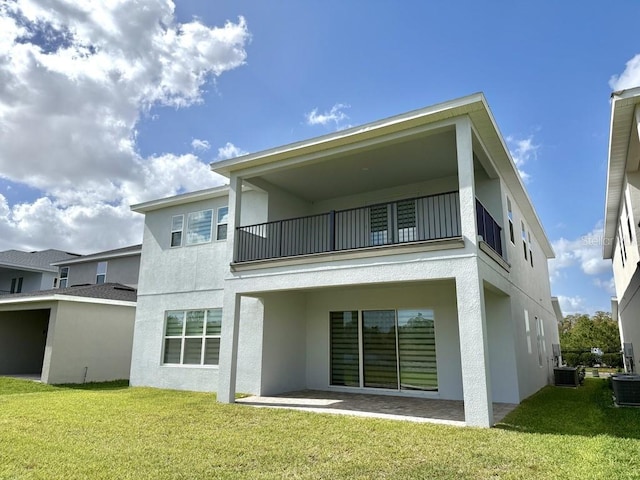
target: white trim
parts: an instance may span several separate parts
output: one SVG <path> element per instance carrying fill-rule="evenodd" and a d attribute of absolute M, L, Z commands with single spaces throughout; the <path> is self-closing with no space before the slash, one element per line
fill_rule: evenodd
<path fill-rule="evenodd" d="M 60 294 L 53 294 L 54 295 L 18 298 L 6 299 L 0 299 L 0 305 L 22 304 L 43 302 L 52 301 L 64 301 L 82 303 L 88 303 L 109 305 L 126 306 L 136 307 L 136 302 L 124 301 L 120 300 L 104 299 L 92 297 L 83 297 Z"/>
<path fill-rule="evenodd" d="M 72 260 L 57 262 L 50 264 L 56 266 L 64 266 L 74 264 L 86 263 L 90 262 L 107 260 L 111 259 L 124 257 L 131 256 L 137 256 L 141 254 L 142 248 L 138 247 L 137 249 L 123 252 L 119 252 L 107 254 L 91 254 L 84 256 L 79 257 Z"/>

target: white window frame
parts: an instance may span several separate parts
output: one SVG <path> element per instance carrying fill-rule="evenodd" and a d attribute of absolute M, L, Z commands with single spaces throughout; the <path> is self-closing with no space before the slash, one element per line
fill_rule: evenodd
<path fill-rule="evenodd" d="M 102 262 L 98 262 L 96 272 L 96 284 L 102 284 L 106 283 L 107 277 L 108 262 L 106 261 L 100 261 Z M 101 265 L 104 265 L 104 272 L 101 272 Z M 100 277 L 103 277 L 101 283 L 100 278 Z"/>
<path fill-rule="evenodd" d="M 527 309 L 524 309 L 525 332 L 526 338 L 527 348 L 528 354 L 532 354 L 531 330 L 530 327 L 529 314 Z"/>
<path fill-rule="evenodd" d="M 524 254 L 524 259 L 528 261 L 527 249 L 528 251 L 527 244 L 527 238 L 526 227 L 523 220 L 522 222 L 521 220 L 521 234 L 523 246 Z"/>
<path fill-rule="evenodd" d="M 66 288 L 68 285 L 69 275 L 70 271 L 70 267 L 61 267 L 60 271 L 60 275 L 58 284 L 58 288 Z"/>
<path fill-rule="evenodd" d="M 513 215 L 512 204 L 510 199 L 508 196 L 506 197 L 507 203 L 508 222 L 509 224 L 509 237 L 511 242 L 515 247 L 515 236 L 514 232 Z"/>
<path fill-rule="evenodd" d="M 205 364 L 206 342 L 209 339 L 218 339 L 221 344 L 221 334 L 206 334 L 208 316 L 211 311 L 217 311 L 222 317 L 222 308 L 206 308 L 205 309 L 165 310 L 161 359 L 161 365 L 196 367 L 218 367 L 219 364 Z M 200 350 L 200 363 L 184 363 L 185 345 L 187 339 L 202 339 Z M 202 335 L 186 335 L 187 319 L 187 315 L 191 312 L 204 312 Z M 180 339 L 180 363 L 165 362 L 165 357 L 166 341 L 169 339 Z M 183 316 L 182 325 L 182 330 L 181 335 L 167 335 L 167 322 L 169 314 L 176 314 L 181 312 Z M 220 351 L 217 353 L 219 358 Z"/>
<path fill-rule="evenodd" d="M 224 206 L 218 208 L 216 212 L 216 241 L 226 241 L 228 236 L 228 224 L 229 206 Z M 220 238 L 220 227 L 223 225 L 227 226 L 226 234 L 225 234 L 224 238 Z M 226 210 L 226 214 L 225 216 L 227 220 L 223 222 L 220 221 L 220 212 Z"/>
<path fill-rule="evenodd" d="M 213 219 L 214 209 L 205 209 L 197 211 L 193 212 L 190 212 L 187 216 L 186 234 L 185 245 L 198 245 L 203 244 L 210 243 L 212 238 L 213 223 Z M 191 223 L 192 219 L 199 215 L 205 214 L 206 212 L 210 212 L 211 218 L 209 226 L 208 238 L 203 240 L 198 241 L 194 241 L 190 240 L 191 227 Z"/>
<path fill-rule="evenodd" d="M 184 214 L 180 214 L 172 216 L 171 224 L 170 243 L 170 248 L 175 248 L 182 247 L 183 243 L 184 233 Z M 180 242 L 176 245 L 173 244 L 174 234 L 176 233 L 180 233 Z M 176 230 L 175 224 L 175 220 L 179 218 L 180 220 L 180 228 Z"/>
<path fill-rule="evenodd" d="M 542 319 L 536 315 L 535 319 L 536 325 L 537 341 L 538 357 L 539 365 L 542 369 L 543 365 L 543 360 L 546 352 L 546 348 L 544 336 L 544 328 L 542 323 Z"/>

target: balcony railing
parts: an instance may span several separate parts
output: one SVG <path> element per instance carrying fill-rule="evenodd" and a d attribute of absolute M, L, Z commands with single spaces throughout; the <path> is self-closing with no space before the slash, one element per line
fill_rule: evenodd
<path fill-rule="evenodd" d="M 235 262 L 242 262 L 348 250 L 370 247 L 461 237 L 459 198 L 458 191 L 391 202 L 297 218 L 283 220 L 236 228 L 236 255 Z"/>
<path fill-rule="evenodd" d="M 502 243 L 502 237 L 501 233 L 502 229 L 481 203 L 476 198 L 476 207 L 477 225 L 478 233 L 489 246 L 502 257 L 503 256 Z"/>

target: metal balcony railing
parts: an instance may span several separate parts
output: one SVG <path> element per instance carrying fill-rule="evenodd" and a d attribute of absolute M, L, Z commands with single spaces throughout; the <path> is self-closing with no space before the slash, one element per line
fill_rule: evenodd
<path fill-rule="evenodd" d="M 501 233 L 502 229 L 481 203 L 476 198 L 476 207 L 477 225 L 478 233 L 489 246 L 502 257 L 503 256 L 502 243 L 502 235 Z"/>
<path fill-rule="evenodd" d="M 370 247 L 461 237 L 459 198 L 458 191 L 435 195 L 414 198 L 303 217 L 263 223 L 255 225 L 236 227 L 236 263 L 259 260 L 358 249 Z"/>

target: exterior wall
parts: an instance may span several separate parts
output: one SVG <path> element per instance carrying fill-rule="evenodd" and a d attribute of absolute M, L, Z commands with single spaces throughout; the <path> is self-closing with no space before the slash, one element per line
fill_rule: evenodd
<path fill-rule="evenodd" d="M 6 293 L 10 292 L 12 278 L 23 277 L 22 292 L 29 292 L 43 290 L 53 288 L 53 280 L 56 274 L 50 273 L 33 272 L 21 270 L 5 269 L 0 269 L 0 294 Z"/>
<path fill-rule="evenodd" d="M 51 384 L 105 381 L 129 378 L 135 309 L 131 306 L 108 305 L 91 303 L 59 301 L 56 310 L 52 311 L 42 376 L 42 381 Z"/>
<path fill-rule="evenodd" d="M 40 374 L 42 370 L 49 319 L 49 308 L 23 311 L 0 311 L 0 374 Z"/>
<path fill-rule="evenodd" d="M 140 255 L 134 255 L 130 256 L 76 263 L 68 265 L 69 269 L 69 277 L 68 286 L 87 284 L 96 284 L 97 267 L 100 261 L 106 261 L 107 265 L 106 282 L 115 283 L 119 283 L 133 287 L 137 286 L 140 266 Z"/>
<path fill-rule="evenodd" d="M 634 348 L 634 369 L 637 373 L 640 369 L 640 269 L 637 269 L 622 297 L 618 297 L 618 304 L 619 326 L 622 343 L 632 343 Z"/>
<path fill-rule="evenodd" d="M 130 380 L 132 385 L 203 391 L 216 391 L 218 380 L 218 366 L 186 366 L 162 365 L 165 311 L 212 308 L 219 308 L 223 306 L 224 279 L 229 269 L 227 257 L 227 242 L 214 240 L 209 243 L 170 248 L 171 216 L 182 214 L 186 217 L 188 213 L 208 209 L 215 209 L 228 205 L 228 196 L 148 212 L 145 217 L 143 243 Z M 259 393 L 262 344 L 262 304 L 258 299 L 245 298 L 242 303 L 240 342 L 245 353 L 238 367 L 238 392 Z M 243 219 L 249 224 L 266 221 L 266 197 L 264 193 L 249 191 L 244 193 L 243 200 L 247 206 Z"/>
<path fill-rule="evenodd" d="M 622 298 L 629 287 L 633 276 L 637 268 L 638 261 L 640 261 L 640 254 L 638 244 L 638 235 L 640 231 L 637 226 L 636 218 L 640 218 L 640 172 L 626 173 L 623 194 L 629 208 L 629 223 L 627 223 L 627 217 L 624 212 L 622 205 L 619 205 L 619 214 L 615 240 L 613 239 L 606 239 L 610 241 L 615 241 L 612 262 L 616 294 L 618 298 Z M 622 241 L 624 241 L 624 250 L 626 254 L 623 260 L 623 254 Z M 628 227 L 631 226 L 631 235 Z"/>

